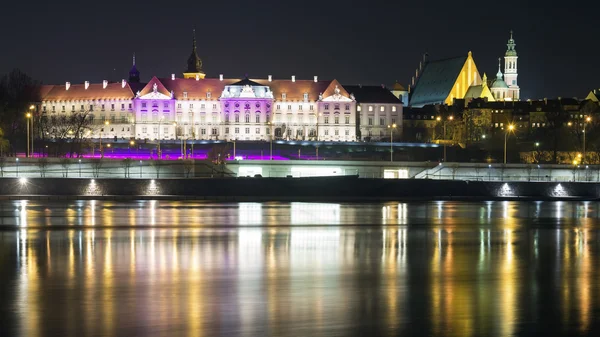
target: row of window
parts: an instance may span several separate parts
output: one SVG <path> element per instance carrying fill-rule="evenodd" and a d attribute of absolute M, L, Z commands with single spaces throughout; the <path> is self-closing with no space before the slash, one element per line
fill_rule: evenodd
<path fill-rule="evenodd" d="M 387 126 L 386 119 L 384 118 L 380 118 L 379 121 L 379 125 L 382 126 Z M 369 126 L 373 126 L 373 119 L 374 118 L 370 117 L 368 119 L 368 124 Z M 396 123 L 396 119 L 394 118 L 391 119 L 391 124 L 395 124 Z"/>
<path fill-rule="evenodd" d="M 371 105 L 369 105 L 367 109 L 368 109 L 368 112 L 372 112 L 374 111 L 374 107 Z M 385 106 L 380 106 L 379 111 L 381 112 L 385 112 Z M 392 112 L 396 112 L 397 111 L 397 107 L 396 106 L 392 106 L 391 109 Z M 360 105 L 357 107 L 357 111 L 362 111 L 362 107 Z"/>
<path fill-rule="evenodd" d="M 61 112 L 66 112 L 66 106 L 62 104 L 61 108 Z M 89 105 L 89 111 L 94 111 L 95 107 L 95 105 Z M 105 111 L 105 104 L 101 104 L 100 107 L 100 111 Z M 85 111 L 86 107 L 85 105 L 81 105 L 80 110 L 81 112 Z M 111 104 L 110 109 L 111 111 L 115 111 L 115 104 Z M 76 107 L 77 106 L 73 105 L 71 107 L 71 111 L 74 112 L 76 111 Z M 47 112 L 47 108 L 45 105 L 41 108 L 43 112 Z M 121 111 L 125 111 L 125 104 L 121 104 Z M 52 104 L 52 112 L 56 112 L 56 106 Z M 132 110 L 132 105 L 130 102 L 128 105 L 128 110 Z"/>

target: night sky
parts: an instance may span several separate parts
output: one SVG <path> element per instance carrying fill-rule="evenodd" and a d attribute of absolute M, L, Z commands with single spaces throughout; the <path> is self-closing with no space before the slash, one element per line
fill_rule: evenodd
<path fill-rule="evenodd" d="M 200 54 L 208 77 L 243 77 L 266 78 L 270 73 L 276 78 L 288 78 L 292 75 L 308 79 L 315 75 L 323 79 L 335 78 L 346 84 L 393 84 L 396 79 L 407 86 L 425 51 L 434 59 L 465 55 L 470 49 L 481 73 L 493 78 L 497 71 L 497 58 L 504 55 L 509 32 L 513 29 L 519 60 L 519 82 L 522 98 L 583 97 L 593 88 L 600 88 L 600 68 L 597 61 L 597 12 L 592 5 L 576 1 L 551 3 L 538 1 L 491 2 L 479 1 L 317 1 L 309 0 L 295 1 L 271 0 L 249 1 L 164 1 L 158 2 L 96 1 L 84 2 L 64 0 L 40 2 L 23 1 L 4 4 L 0 16 L 0 26 L 3 32 L 0 56 L 0 74 L 17 67 L 45 83 L 96 81 L 125 79 L 135 51 L 143 82 L 153 75 L 168 77 L 173 72 L 180 77 L 191 49 L 192 27 L 196 27 Z"/>

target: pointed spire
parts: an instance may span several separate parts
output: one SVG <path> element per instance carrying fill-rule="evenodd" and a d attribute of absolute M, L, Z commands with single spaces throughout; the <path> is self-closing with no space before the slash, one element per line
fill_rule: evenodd
<path fill-rule="evenodd" d="M 517 53 L 515 49 L 516 44 L 513 38 L 513 32 L 514 31 L 510 30 L 510 38 L 508 41 L 507 46 L 507 50 L 505 54 L 505 56 L 517 56 Z"/>
<path fill-rule="evenodd" d="M 129 72 L 129 82 L 132 83 L 139 83 L 140 81 L 140 73 L 137 68 L 136 65 L 136 58 L 135 53 L 133 53 L 132 62 L 133 63 L 131 68 Z"/>
<path fill-rule="evenodd" d="M 196 37 L 196 31 L 194 26 L 193 31 L 193 51 L 196 51 L 197 50 Z"/>
<path fill-rule="evenodd" d="M 188 59 L 186 73 L 201 73 L 202 71 L 202 62 L 197 53 L 196 31 L 194 27 L 193 32 L 193 46 L 192 51 Z"/>
<path fill-rule="evenodd" d="M 132 65 L 135 66 L 136 64 L 136 60 L 135 51 L 133 54 L 133 61 Z"/>
<path fill-rule="evenodd" d="M 501 58 L 498 58 L 498 68 L 497 79 L 502 79 L 503 75 L 501 71 Z"/>

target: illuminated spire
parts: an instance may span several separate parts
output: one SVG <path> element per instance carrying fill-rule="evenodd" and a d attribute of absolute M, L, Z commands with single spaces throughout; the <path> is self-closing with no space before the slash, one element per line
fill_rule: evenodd
<path fill-rule="evenodd" d="M 132 65 L 135 66 L 136 64 L 136 60 L 135 51 L 133 54 L 133 61 Z"/>
<path fill-rule="evenodd" d="M 140 73 L 137 68 L 136 65 L 136 57 L 134 52 L 132 62 L 133 63 L 131 68 L 129 72 L 129 82 L 132 83 L 139 83 L 140 81 Z"/>
<path fill-rule="evenodd" d="M 502 79 L 503 75 L 501 69 L 501 58 L 498 58 L 498 68 L 497 79 Z"/>
<path fill-rule="evenodd" d="M 510 38 L 508 41 L 507 46 L 507 50 L 505 54 L 505 56 L 517 56 L 517 53 L 515 49 L 516 44 L 513 38 L 513 32 L 511 29 L 510 34 Z"/>

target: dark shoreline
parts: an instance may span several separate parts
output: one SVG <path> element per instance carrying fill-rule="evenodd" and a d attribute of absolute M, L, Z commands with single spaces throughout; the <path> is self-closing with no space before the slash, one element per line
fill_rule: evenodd
<path fill-rule="evenodd" d="M 513 200 L 530 201 L 575 200 L 594 201 L 600 198 L 600 184 L 589 182 L 509 182 L 413 179 L 396 179 L 360 178 L 356 176 L 339 176 L 335 177 L 290 178 L 210 178 L 188 179 L 101 179 L 59 178 L 0 178 L 0 200 L 160 200 L 252 201 L 372 202 L 389 201 L 420 201 L 443 200 L 482 201 Z"/>

